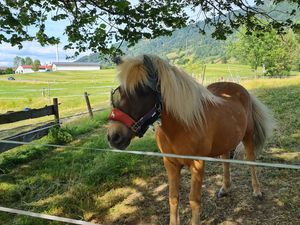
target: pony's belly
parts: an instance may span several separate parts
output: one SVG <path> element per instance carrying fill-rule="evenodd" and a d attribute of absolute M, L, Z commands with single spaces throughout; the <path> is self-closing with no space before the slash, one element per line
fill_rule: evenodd
<path fill-rule="evenodd" d="M 199 139 L 199 136 L 190 135 L 184 134 L 179 135 L 175 138 L 170 139 L 165 135 L 163 131 L 159 129 L 157 132 L 156 137 L 157 143 L 159 148 L 162 153 L 167 153 L 180 155 L 195 156 L 208 156 L 210 155 L 211 147 L 211 143 L 207 141 L 209 139 L 202 137 L 204 138 Z M 181 165 L 190 166 L 193 162 L 193 160 L 187 159 L 170 158 L 169 161 L 170 160 L 177 163 Z"/>

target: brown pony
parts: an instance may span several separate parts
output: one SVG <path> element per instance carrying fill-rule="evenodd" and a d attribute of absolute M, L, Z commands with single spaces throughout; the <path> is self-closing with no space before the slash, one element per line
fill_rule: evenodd
<path fill-rule="evenodd" d="M 162 123 L 157 129 L 156 138 L 159 149 L 163 153 L 170 153 L 184 155 L 220 157 L 228 160 L 230 151 L 234 149 L 241 141 L 245 147 L 247 160 L 255 160 L 255 156 L 263 147 L 266 140 L 270 135 L 273 127 L 273 119 L 267 108 L 244 88 L 238 84 L 226 82 L 213 83 L 206 88 L 197 82 L 190 76 L 182 70 L 170 64 L 157 56 L 149 55 L 143 55 L 135 58 L 124 58 L 118 60 L 119 78 L 121 85 L 113 92 L 111 97 L 113 109 L 109 118 L 111 121 L 108 126 L 108 139 L 112 147 L 124 149 L 129 145 L 132 138 L 136 136 L 142 137 L 149 125 L 160 118 Z M 187 166 L 191 173 L 190 205 L 192 210 L 192 225 L 198 225 L 200 221 L 200 212 L 201 190 L 204 171 L 204 161 L 196 160 L 169 158 L 164 157 L 163 161 L 167 172 L 169 185 L 170 225 L 180 225 L 178 209 L 179 195 L 180 172 L 183 166 Z M 230 186 L 230 176 L 229 163 L 223 163 L 224 175 L 223 184 L 218 194 L 220 198 L 228 193 Z M 256 175 L 255 167 L 251 165 L 253 195 L 260 198 L 262 194 Z"/>

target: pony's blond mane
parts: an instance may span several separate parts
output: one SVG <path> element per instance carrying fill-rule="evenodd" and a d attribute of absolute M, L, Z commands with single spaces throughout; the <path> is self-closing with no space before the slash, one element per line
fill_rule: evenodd
<path fill-rule="evenodd" d="M 198 83 L 194 78 L 190 76 L 184 71 L 176 67 L 171 65 L 166 61 L 156 56 L 151 55 L 147 55 L 151 60 L 158 73 L 158 77 L 161 88 L 161 93 L 164 105 L 167 111 L 186 125 L 188 126 L 201 125 L 205 122 L 205 106 L 208 104 L 216 104 L 220 102 L 219 98 L 215 96 L 203 86 Z M 121 63 L 118 68 L 120 72 L 118 76 L 121 83 L 125 90 L 131 93 L 135 91 L 136 86 L 141 84 L 145 85 L 149 84 L 147 69 L 143 62 L 143 55 L 133 58 L 123 58 Z"/>

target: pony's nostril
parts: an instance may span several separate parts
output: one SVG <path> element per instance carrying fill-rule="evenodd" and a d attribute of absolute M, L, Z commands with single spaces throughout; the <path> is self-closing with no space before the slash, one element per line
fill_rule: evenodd
<path fill-rule="evenodd" d="M 122 136 L 117 133 L 116 133 L 112 135 L 111 138 L 111 142 L 115 143 L 116 144 L 120 143 L 122 138 L 120 137 Z"/>

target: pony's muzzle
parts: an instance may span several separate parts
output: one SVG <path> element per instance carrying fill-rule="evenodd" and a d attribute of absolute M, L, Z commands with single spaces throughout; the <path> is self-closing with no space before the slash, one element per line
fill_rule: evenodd
<path fill-rule="evenodd" d="M 124 149 L 129 145 L 131 140 L 133 136 L 132 131 L 123 124 L 119 122 L 113 121 L 108 125 L 107 135 L 107 139 L 111 147 L 119 149 Z"/>

